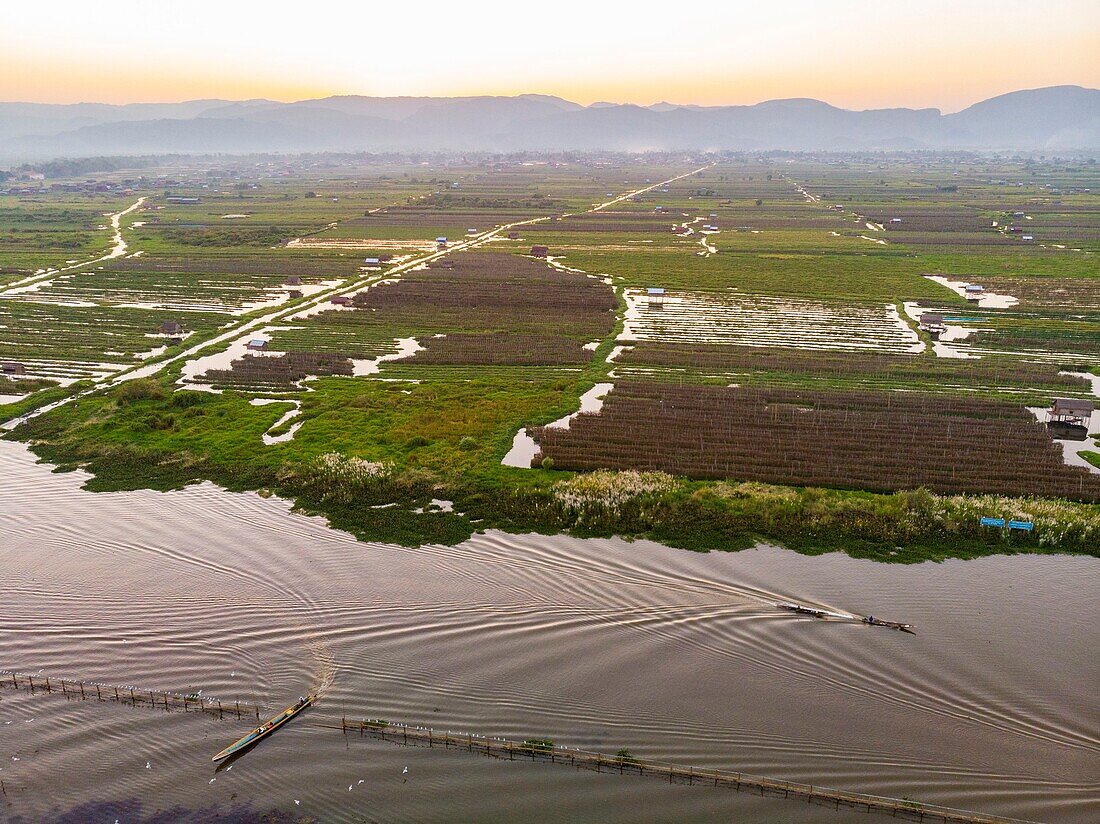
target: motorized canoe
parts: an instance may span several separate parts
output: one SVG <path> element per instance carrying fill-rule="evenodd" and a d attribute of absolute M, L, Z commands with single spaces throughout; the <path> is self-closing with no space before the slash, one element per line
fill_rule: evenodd
<path fill-rule="evenodd" d="M 889 628 L 915 635 L 913 626 L 905 623 L 883 620 L 870 615 L 862 616 L 840 613 L 792 602 L 777 602 L 776 607 L 798 614 L 824 619 L 837 619 L 847 621 L 858 621 L 870 626 Z"/>
<path fill-rule="evenodd" d="M 212 761 L 217 762 L 243 751 L 274 732 L 315 701 L 315 696 L 310 694 L 289 707 L 281 713 L 273 717 L 212 757 Z"/>
<path fill-rule="evenodd" d="M 779 602 L 775 605 L 781 609 L 787 610 L 798 614 L 827 619 L 831 618 L 833 619 L 850 620 L 854 616 L 847 614 L 804 605 L 792 602 Z"/>
<path fill-rule="evenodd" d="M 911 634 L 915 634 L 913 627 L 909 624 L 879 619 L 872 616 L 867 616 L 862 618 L 863 623 L 874 626 L 889 628 L 894 629 Z"/>
<path fill-rule="evenodd" d="M 780 602 L 775 605 L 779 608 L 800 614 L 809 615 L 817 617 L 826 617 L 827 611 L 810 607 L 795 603 L 787 602 Z"/>

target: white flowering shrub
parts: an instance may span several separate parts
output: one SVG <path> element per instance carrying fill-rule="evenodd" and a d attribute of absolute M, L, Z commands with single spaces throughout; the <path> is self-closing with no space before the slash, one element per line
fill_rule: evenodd
<path fill-rule="evenodd" d="M 335 452 L 329 452 L 321 455 L 314 463 L 314 469 L 321 478 L 335 482 L 351 484 L 359 484 L 385 477 L 390 473 L 389 465 L 379 462 L 369 461 L 361 458 L 351 457 Z"/>
<path fill-rule="evenodd" d="M 581 516 L 587 513 L 613 516 L 618 514 L 623 504 L 642 496 L 672 491 L 677 485 L 676 478 L 660 471 L 629 471 L 597 470 L 557 482 L 552 488 L 553 497 L 566 511 Z"/>
<path fill-rule="evenodd" d="M 1095 548 L 1100 542 L 1100 508 L 1054 499 L 1026 499 L 987 495 L 983 496 L 968 496 L 934 497 L 938 505 L 936 515 L 947 527 L 949 531 L 957 531 L 963 525 L 972 527 L 984 516 L 1032 522 L 1038 542 L 1041 546 L 1075 548 Z"/>
<path fill-rule="evenodd" d="M 350 457 L 334 451 L 320 455 L 301 470 L 295 470 L 293 474 L 319 497 L 325 499 L 344 501 L 355 500 L 366 488 L 391 477 L 392 471 L 391 465 L 355 457 Z"/>

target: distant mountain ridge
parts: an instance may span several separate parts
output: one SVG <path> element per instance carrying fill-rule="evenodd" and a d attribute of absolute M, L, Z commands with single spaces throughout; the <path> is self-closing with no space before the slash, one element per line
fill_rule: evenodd
<path fill-rule="evenodd" d="M 347 95 L 284 103 L 267 100 L 201 100 L 164 104 L 72 104 L 0 103 L 0 157 L 14 159 L 120 154 L 357 151 L 685 150 L 874 150 L 913 149 L 1100 150 L 1100 90 L 1069 85 L 1002 94 L 946 116 L 938 110 L 901 108 L 854 111 L 806 98 L 772 100 L 752 105 L 707 107 L 663 102 L 648 107 L 600 102 L 586 107 L 551 95 L 381 98 Z"/>

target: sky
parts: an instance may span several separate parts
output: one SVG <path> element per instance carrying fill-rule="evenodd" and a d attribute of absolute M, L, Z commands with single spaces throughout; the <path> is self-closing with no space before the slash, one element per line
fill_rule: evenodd
<path fill-rule="evenodd" d="M 674 2 L 583 0 L 460 2 L 293 2 L 242 0 L 145 0 L 141 2 L 51 0 L 46 4 L 8 1 L 0 4 L 0 100 L 36 102 L 167 102 L 205 98 L 294 100 L 338 94 L 394 95 L 555 94 L 583 104 L 599 101 L 714 105 L 749 104 L 774 98 L 813 97 L 845 108 L 932 107 L 949 112 L 1009 90 L 1066 84 L 1100 87 L 1100 0 L 916 0 L 801 0 Z"/>

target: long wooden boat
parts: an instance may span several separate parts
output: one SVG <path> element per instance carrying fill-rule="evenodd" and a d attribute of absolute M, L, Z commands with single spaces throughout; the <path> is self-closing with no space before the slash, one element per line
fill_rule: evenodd
<path fill-rule="evenodd" d="M 826 617 L 827 611 L 791 602 L 780 602 L 775 605 L 779 608 L 800 614 L 818 617 Z"/>
<path fill-rule="evenodd" d="M 779 608 L 799 614 L 826 619 L 832 619 L 851 620 L 854 616 L 848 614 L 812 607 L 797 603 L 791 602 L 779 602 L 775 605 Z"/>
<path fill-rule="evenodd" d="M 304 697 L 281 713 L 273 717 L 212 757 L 212 761 L 217 762 L 243 751 L 274 732 L 289 721 L 304 709 L 314 703 L 315 695 L 311 694 Z"/>
<path fill-rule="evenodd" d="M 889 628 L 912 634 L 916 634 L 912 625 L 904 623 L 879 619 L 869 615 L 862 618 L 862 622 L 868 625 Z"/>
<path fill-rule="evenodd" d="M 824 619 L 838 619 L 848 621 L 858 621 L 867 625 L 893 629 L 911 634 L 916 634 L 912 625 L 904 623 L 880 619 L 870 615 L 862 616 L 840 613 L 792 602 L 777 602 L 776 607 L 798 614 Z"/>

